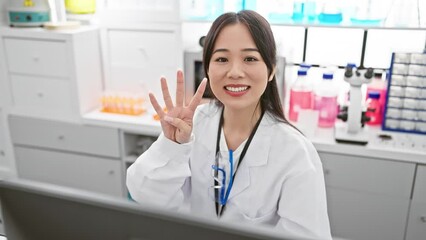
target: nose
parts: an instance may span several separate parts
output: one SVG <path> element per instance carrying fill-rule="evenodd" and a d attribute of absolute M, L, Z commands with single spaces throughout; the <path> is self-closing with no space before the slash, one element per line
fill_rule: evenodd
<path fill-rule="evenodd" d="M 228 69 L 227 77 L 233 79 L 238 79 L 244 77 L 244 73 L 243 66 L 238 62 L 233 62 L 231 65 L 229 71 Z"/>

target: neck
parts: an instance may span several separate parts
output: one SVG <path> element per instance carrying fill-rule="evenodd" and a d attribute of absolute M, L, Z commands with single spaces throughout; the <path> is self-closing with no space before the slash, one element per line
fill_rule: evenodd
<path fill-rule="evenodd" d="M 252 108 L 248 108 L 239 110 L 227 108 L 225 107 L 223 114 L 223 128 L 226 140 L 230 140 L 233 138 L 239 139 L 237 143 L 242 140 L 247 139 L 260 117 L 261 113 L 260 105 Z"/>

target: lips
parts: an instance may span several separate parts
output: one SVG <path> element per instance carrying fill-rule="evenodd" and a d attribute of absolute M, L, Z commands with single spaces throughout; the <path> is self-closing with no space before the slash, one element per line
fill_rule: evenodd
<path fill-rule="evenodd" d="M 250 88 L 250 86 L 244 85 L 236 85 L 232 84 L 234 85 L 226 85 L 224 88 L 226 93 L 227 93 L 232 96 L 240 96 L 246 93 Z"/>

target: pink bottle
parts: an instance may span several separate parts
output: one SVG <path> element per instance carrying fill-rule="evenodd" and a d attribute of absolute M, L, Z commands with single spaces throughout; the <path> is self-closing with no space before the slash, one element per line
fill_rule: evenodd
<path fill-rule="evenodd" d="M 333 73 L 323 73 L 323 79 L 318 87 L 315 91 L 314 98 L 314 110 L 319 110 L 319 114 L 318 127 L 334 127 L 335 122 L 338 112 L 338 108 L 337 97 L 338 93 L 332 81 L 333 77 Z"/>
<path fill-rule="evenodd" d="M 292 86 L 290 90 L 289 114 L 289 119 L 292 121 L 298 121 L 298 115 L 301 110 L 308 109 L 312 109 L 313 105 L 312 94 L 312 87 L 307 78 L 307 68 L 302 68 L 298 70 L 298 76 L 296 80 Z"/>
<path fill-rule="evenodd" d="M 380 97 L 381 97 L 379 92 L 372 91 L 368 93 L 368 98 L 366 103 L 367 107 L 366 117 L 370 117 L 370 121 L 366 122 L 366 124 L 371 125 L 380 125 L 382 121 L 382 107 L 380 101 Z"/>
<path fill-rule="evenodd" d="M 383 114 L 383 112 L 386 100 L 387 90 L 387 83 L 386 81 L 382 79 L 382 73 L 380 72 L 375 72 L 371 83 L 368 84 L 367 89 L 366 96 L 366 100 L 368 97 L 370 92 L 379 92 L 380 96 L 379 100 L 378 100 L 380 104 L 381 114 Z"/>

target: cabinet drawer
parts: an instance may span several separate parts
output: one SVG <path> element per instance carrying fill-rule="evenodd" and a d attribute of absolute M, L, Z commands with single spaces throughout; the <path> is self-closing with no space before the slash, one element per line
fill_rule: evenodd
<path fill-rule="evenodd" d="M 69 62 L 68 63 L 70 57 L 67 51 L 65 41 L 51 41 L 47 40 L 45 41 L 32 39 L 28 40 L 16 38 L 5 38 L 4 41 L 9 72 L 16 73 L 63 77 L 67 77 L 69 74 L 68 70 Z"/>
<path fill-rule="evenodd" d="M 413 201 L 422 202 L 425 206 L 426 204 L 426 165 L 419 165 L 417 169 L 416 179 L 414 187 Z M 425 226 L 426 228 L 426 223 Z"/>
<path fill-rule="evenodd" d="M 368 192 L 374 194 L 380 194 L 401 197 L 406 199 L 410 198 L 414 175 L 415 168 L 415 164 L 411 163 L 405 163 L 369 158 L 319 152 L 322 161 L 325 174 L 325 179 L 327 187 L 331 187 L 349 190 Z"/>
<path fill-rule="evenodd" d="M 118 196 L 123 196 L 122 186 L 121 163 L 119 160 L 104 159 L 100 158 L 73 154 L 20 147 L 16 147 L 16 162 L 19 177 L 32 180 L 40 181 L 77 188 Z"/>
<path fill-rule="evenodd" d="M 9 116 L 10 128 L 12 140 L 14 144 L 31 146 L 69 151 L 112 157 L 119 158 L 120 156 L 119 143 L 119 135 L 117 129 L 102 127 L 80 125 L 60 122 L 13 116 Z"/>
<path fill-rule="evenodd" d="M 71 98 L 71 87 L 69 81 L 63 79 L 45 78 L 21 75 L 11 75 L 12 92 L 14 103 L 17 107 L 26 107 L 44 110 L 48 109 L 57 112 L 70 112 L 73 108 Z"/>

